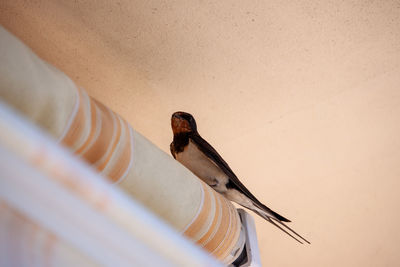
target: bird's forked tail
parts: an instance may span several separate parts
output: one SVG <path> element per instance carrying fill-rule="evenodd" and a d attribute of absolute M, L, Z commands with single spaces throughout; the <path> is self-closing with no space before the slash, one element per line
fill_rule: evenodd
<path fill-rule="evenodd" d="M 311 243 L 299 234 L 284 223 L 285 222 L 290 222 L 290 220 L 289 220 L 275 212 L 266 207 L 264 207 L 268 209 L 267 210 L 258 208 L 254 210 L 253 208 L 254 213 L 255 212 L 260 216 L 278 228 L 297 241 L 302 244 L 303 244 L 302 240 L 303 241 L 309 244 L 311 244 Z"/>

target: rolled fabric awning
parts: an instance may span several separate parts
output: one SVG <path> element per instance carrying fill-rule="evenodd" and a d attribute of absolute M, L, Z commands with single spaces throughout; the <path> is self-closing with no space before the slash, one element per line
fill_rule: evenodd
<path fill-rule="evenodd" d="M 50 134 L 63 145 L 69 148 L 103 175 L 116 184 L 179 231 L 226 264 L 231 263 L 243 249 L 244 238 L 238 213 L 231 203 L 162 151 L 133 129 L 125 120 L 105 106 L 91 97 L 82 89 L 77 87 L 66 75 L 40 59 L 27 47 L 4 29 L 0 27 L 0 98 Z"/>
<path fill-rule="evenodd" d="M 221 266 L 215 260 L 204 254 L 162 221 L 119 188 L 111 185 L 110 181 L 101 177 L 96 171 L 57 143 L 45 133 L 0 101 L 0 205 L 6 204 L 3 212 L 10 216 L 0 216 L 0 266 L 86 266 L 92 262 L 97 266 Z"/>

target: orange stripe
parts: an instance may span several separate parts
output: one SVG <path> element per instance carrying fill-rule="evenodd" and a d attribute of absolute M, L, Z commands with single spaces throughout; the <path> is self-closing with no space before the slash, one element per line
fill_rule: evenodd
<path fill-rule="evenodd" d="M 83 90 L 78 90 L 79 103 L 78 110 L 66 134 L 61 143 L 71 148 L 81 139 L 89 120 L 87 119 L 87 115 L 91 116 L 89 132 L 88 136 L 82 145 L 73 151 L 77 154 L 82 154 L 82 157 L 90 164 L 100 163 L 96 170 L 103 171 L 107 166 L 115 154 L 117 158 L 114 165 L 108 173 L 110 180 L 117 181 L 126 171 L 129 166 L 132 157 L 131 144 L 132 140 L 129 125 L 122 119 L 105 106 L 99 102 L 86 95 Z M 125 136 L 122 138 L 121 124 L 124 123 L 125 128 L 124 132 Z M 89 104 L 90 114 L 85 113 L 85 106 Z M 113 116 L 115 116 L 116 122 L 116 127 L 114 124 Z M 90 101 L 83 101 L 88 98 Z M 118 153 L 115 152 L 118 147 Z M 103 162 L 99 162 L 102 158 Z M 115 138 L 113 135 L 115 132 Z"/>
<path fill-rule="evenodd" d="M 79 104 L 77 112 L 66 134 L 61 141 L 62 144 L 68 147 L 73 147 L 74 144 L 80 139 L 83 134 L 84 130 L 85 120 L 84 101 L 81 90 L 78 89 L 78 97 L 77 101 L 79 101 Z"/>
<path fill-rule="evenodd" d="M 234 245 L 234 241 L 233 243 L 232 240 L 235 235 L 235 231 L 237 227 L 237 220 L 235 220 L 234 213 L 235 212 L 230 206 L 229 208 L 229 212 L 230 222 L 231 222 L 223 243 L 221 243 L 221 246 L 216 249 L 213 253 L 216 257 L 225 258 L 231 251 L 227 248 L 235 246 Z"/>
<path fill-rule="evenodd" d="M 222 258 L 222 259 L 229 255 L 229 254 L 235 245 L 238 240 L 240 232 L 241 223 L 236 210 L 233 205 L 229 205 L 230 211 L 230 219 L 232 223 L 230 229 L 229 227 L 228 233 L 221 247 L 220 247 L 212 254 L 214 255 L 218 258 Z"/>
<path fill-rule="evenodd" d="M 130 131 L 130 127 L 128 123 L 127 123 L 122 119 L 121 119 L 124 124 L 125 128 L 125 135 L 124 140 L 120 140 L 124 143 L 122 147 L 122 151 L 118 158 L 118 159 L 108 175 L 111 181 L 115 182 L 118 181 L 125 172 L 129 166 L 131 160 L 132 154 L 131 147 L 132 137 Z"/>
<path fill-rule="evenodd" d="M 218 229 L 217 227 L 221 224 L 222 218 L 221 214 L 222 216 L 221 198 L 219 197 L 217 197 L 215 203 L 216 201 L 216 208 L 214 218 L 208 232 L 201 237 L 196 243 L 201 245 L 203 246 L 209 243 L 210 242 L 210 238 Z M 220 220 L 220 222 L 217 226 L 217 224 Z"/>
<path fill-rule="evenodd" d="M 218 226 L 217 232 L 216 232 L 214 236 L 204 247 L 208 251 L 212 252 L 221 245 L 221 242 L 223 242 L 228 230 L 229 230 L 230 222 L 231 218 L 230 217 L 229 207 L 224 197 L 215 192 L 212 192 L 220 199 L 222 208 L 222 215 L 221 222 Z"/>
<path fill-rule="evenodd" d="M 209 213 L 211 209 L 211 196 L 209 191 L 206 187 L 206 186 L 202 181 L 201 184 L 204 192 L 204 196 L 203 205 L 201 210 L 194 222 L 192 223 L 184 233 L 184 235 L 185 235 L 190 238 L 194 238 L 199 231 L 203 226 L 207 220 Z"/>
<path fill-rule="evenodd" d="M 101 127 L 100 129 L 91 129 L 91 134 L 99 130 L 100 132 L 96 139 L 91 145 L 87 151 L 82 155 L 86 160 L 92 164 L 96 163 L 96 162 L 102 158 L 107 151 L 108 148 L 113 135 L 113 120 L 111 114 L 105 109 L 103 105 L 96 105 L 95 100 L 91 99 L 91 103 L 93 107 L 97 107 L 100 117 L 101 123 Z M 98 128 L 100 125 L 96 125 Z M 93 138 L 93 136 L 90 137 Z"/>
<path fill-rule="evenodd" d="M 97 125 L 97 120 L 96 122 L 97 117 L 96 106 L 92 103 L 92 99 L 90 97 L 89 99 L 91 116 L 91 120 L 90 133 L 87 139 L 84 143 L 83 145 L 76 149 L 75 153 L 79 154 L 83 152 L 90 143 L 94 137 L 96 131 Z M 82 123 L 82 129 L 85 124 L 86 124 L 84 120 Z"/>
<path fill-rule="evenodd" d="M 184 233 L 188 237 L 193 239 L 206 225 L 210 216 L 212 198 L 211 194 L 215 197 L 216 207 L 214 217 L 208 230 L 196 243 L 203 246 L 203 248 L 211 253 L 216 257 L 221 260 L 228 256 L 238 240 L 241 223 L 235 208 L 232 204 L 221 195 L 211 189 L 206 185 L 202 183 L 202 186 L 205 193 L 204 202 L 203 206 L 197 218 Z M 220 224 L 218 222 L 219 218 L 221 218 Z"/>
<path fill-rule="evenodd" d="M 104 170 L 104 169 L 107 165 L 111 159 L 116 149 L 117 145 L 121 138 L 121 126 L 119 120 L 115 114 L 110 110 L 107 107 L 107 111 L 111 114 L 109 115 L 114 116 L 116 128 L 114 132 L 116 133 L 115 137 L 112 141 L 111 148 L 103 162 L 97 166 L 97 169 L 100 171 Z M 99 105 L 104 106 L 104 108 L 106 108 L 105 106 L 98 102 Z"/>

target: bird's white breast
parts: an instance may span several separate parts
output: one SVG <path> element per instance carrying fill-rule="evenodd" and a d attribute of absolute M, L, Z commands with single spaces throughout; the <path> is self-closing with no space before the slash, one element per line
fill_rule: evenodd
<path fill-rule="evenodd" d="M 211 160 L 203 153 L 198 149 L 196 145 L 189 141 L 189 144 L 185 147 L 184 151 L 177 154 L 176 159 L 182 164 L 205 182 L 210 185 L 215 185 L 215 180 L 217 180 L 219 185 L 223 185 L 224 188 L 227 181 L 228 183 L 228 178 L 224 172 Z M 218 191 L 222 190 L 222 188 L 214 188 Z"/>

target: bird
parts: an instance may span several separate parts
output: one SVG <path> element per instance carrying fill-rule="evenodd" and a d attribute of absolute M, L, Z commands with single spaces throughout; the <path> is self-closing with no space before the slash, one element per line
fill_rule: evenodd
<path fill-rule="evenodd" d="M 303 241 L 309 244 L 311 243 L 284 223 L 292 222 L 291 221 L 267 207 L 262 203 L 247 189 L 220 155 L 206 140 L 201 137 L 197 130 L 197 125 L 193 116 L 187 112 L 177 111 L 171 115 L 171 126 L 173 134 L 173 140 L 170 146 L 170 150 L 173 157 L 198 177 L 219 193 L 229 200 L 251 210 L 275 226 L 303 245 Z"/>

